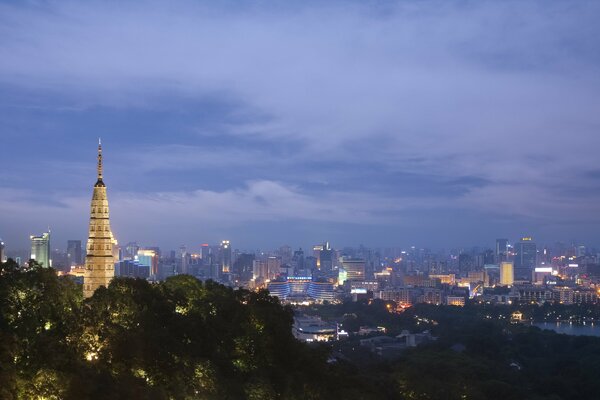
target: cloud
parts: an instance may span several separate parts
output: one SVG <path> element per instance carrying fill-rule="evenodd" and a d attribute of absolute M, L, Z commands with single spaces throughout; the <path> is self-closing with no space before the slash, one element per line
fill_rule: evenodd
<path fill-rule="evenodd" d="M 61 140 L 68 141 L 87 129 L 113 131 L 114 152 L 112 189 L 129 216 L 145 210 L 158 221 L 186 222 L 180 210 L 189 209 L 209 220 L 215 215 L 232 226 L 236 221 L 314 219 L 339 224 L 350 219 L 362 224 L 388 224 L 382 216 L 411 210 L 416 218 L 428 219 L 423 210 L 434 206 L 443 213 L 465 212 L 515 220 L 521 227 L 541 220 L 584 220 L 597 209 L 600 194 L 589 190 L 584 200 L 577 195 L 591 184 L 599 140 L 600 117 L 596 108 L 600 101 L 600 33 L 596 23 L 600 8 L 596 2 L 507 1 L 503 2 L 400 1 L 366 5 L 359 2 L 284 4 L 143 3 L 65 2 L 0 6 L 0 90 L 8 95 L 0 106 L 0 129 L 19 143 L 18 137 L 70 129 Z M 13 175 L 0 172 L 0 184 L 18 187 L 18 178 L 33 175 L 18 164 Z M 70 180 L 79 184 L 82 159 L 76 159 Z M 422 229 L 436 230 L 435 220 Z M 475 226 L 479 217 L 465 216 Z"/>

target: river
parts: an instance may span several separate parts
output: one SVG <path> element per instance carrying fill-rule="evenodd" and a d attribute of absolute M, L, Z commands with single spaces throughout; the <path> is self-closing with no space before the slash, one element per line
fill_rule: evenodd
<path fill-rule="evenodd" d="M 588 324 L 584 325 L 576 324 L 572 324 L 564 322 L 558 322 L 554 323 L 550 322 L 541 322 L 539 323 L 532 323 L 532 325 L 540 328 L 541 329 L 552 330 L 558 333 L 572 335 L 578 335 L 595 336 L 600 337 L 600 325 L 596 325 Z"/>

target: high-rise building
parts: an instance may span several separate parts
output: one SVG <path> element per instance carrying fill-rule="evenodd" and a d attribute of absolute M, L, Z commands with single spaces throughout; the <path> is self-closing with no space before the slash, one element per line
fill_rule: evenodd
<path fill-rule="evenodd" d="M 71 266 L 81 265 L 82 261 L 82 247 L 81 240 L 68 240 L 67 247 L 67 267 L 73 267 Z"/>
<path fill-rule="evenodd" d="M 273 279 L 278 276 L 281 272 L 281 268 L 282 264 L 281 259 L 280 257 L 273 256 L 269 256 L 267 259 L 267 265 L 268 275 L 269 279 Z"/>
<path fill-rule="evenodd" d="M 253 279 L 258 280 L 264 280 L 269 279 L 269 274 L 267 262 L 263 260 L 256 260 L 256 258 L 253 262 Z"/>
<path fill-rule="evenodd" d="M 463 253 L 459 254 L 459 271 L 462 275 L 463 276 L 467 276 L 469 271 L 472 271 L 475 267 L 475 261 L 472 255 L 467 253 Z"/>
<path fill-rule="evenodd" d="M 514 266 L 512 262 L 502 261 L 504 262 L 501 262 L 499 267 L 500 271 L 500 284 L 505 286 L 509 286 L 513 285 L 514 281 Z"/>
<path fill-rule="evenodd" d="M 340 261 L 343 269 L 346 271 L 346 280 L 365 280 L 365 260 L 360 258 L 342 257 Z"/>
<path fill-rule="evenodd" d="M 223 240 L 221 243 L 220 250 L 221 272 L 224 273 L 229 273 L 231 266 L 231 260 L 232 256 L 230 243 L 229 240 Z"/>
<path fill-rule="evenodd" d="M 5 245 L 2 239 L 0 237 L 0 263 L 5 262 L 5 254 L 4 256 L 5 250 Z"/>
<path fill-rule="evenodd" d="M 330 246 L 329 241 L 324 244 L 320 245 L 315 245 L 313 248 L 313 254 L 316 259 L 317 263 L 316 267 L 321 271 L 327 273 L 333 271 L 333 262 L 334 252 Z"/>
<path fill-rule="evenodd" d="M 209 265 L 211 264 L 210 257 L 210 248 L 208 244 L 206 243 L 202 244 L 201 245 L 201 251 L 202 263 L 205 265 Z"/>
<path fill-rule="evenodd" d="M 157 277 L 159 273 L 159 252 L 155 249 L 141 249 L 137 251 L 136 261 L 141 265 L 147 266 L 149 269 L 149 274 L 152 276 Z"/>
<path fill-rule="evenodd" d="M 237 258 L 233 265 L 233 271 L 238 277 L 242 281 L 248 281 L 252 279 L 253 275 L 253 264 L 255 259 L 255 255 L 247 253 L 241 253 Z"/>
<path fill-rule="evenodd" d="M 514 253 L 515 251 L 514 260 L 514 270 L 515 280 L 522 280 L 531 281 L 537 258 L 537 248 L 531 237 L 523 237 L 519 242 L 515 244 Z"/>
<path fill-rule="evenodd" d="M 304 259 L 304 253 L 302 249 L 300 248 L 299 250 L 295 251 L 291 261 L 291 265 L 293 268 L 295 273 L 297 273 L 302 270 L 304 269 L 305 260 Z"/>
<path fill-rule="evenodd" d="M 31 248 L 30 259 L 32 259 L 39 263 L 43 267 L 51 267 L 50 246 L 50 232 L 46 232 L 39 236 L 30 236 L 31 242 Z"/>
<path fill-rule="evenodd" d="M 106 189 L 106 185 L 103 181 L 102 150 L 101 143 L 99 143 L 98 150 L 97 181 L 94 186 L 91 204 L 89 231 L 87 246 L 87 253 L 85 263 L 85 269 L 83 293 L 85 298 L 92 296 L 96 289 L 101 286 L 108 286 L 114 275 L 114 267 L 113 242 L 114 238 L 111 231 L 109 217 L 109 209 Z"/>
<path fill-rule="evenodd" d="M 122 258 L 125 259 L 133 260 L 137 254 L 137 253 L 140 248 L 137 242 L 130 242 L 125 245 L 123 253 Z"/>
<path fill-rule="evenodd" d="M 506 239 L 497 239 L 496 242 L 496 247 L 495 251 L 496 263 L 499 263 L 503 261 L 507 261 L 508 251 L 508 240 Z"/>

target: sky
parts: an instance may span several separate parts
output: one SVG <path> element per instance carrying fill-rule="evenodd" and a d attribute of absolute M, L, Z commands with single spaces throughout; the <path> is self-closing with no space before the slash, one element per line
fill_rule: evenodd
<path fill-rule="evenodd" d="M 65 248 L 67 239 L 86 239 L 98 137 L 102 138 L 112 229 L 120 243 L 135 241 L 168 249 L 231 240 L 234 248 L 246 249 L 308 246 L 328 240 L 336 247 L 359 245 L 447 248 L 475 245 L 493 246 L 496 238 L 530 236 L 542 244 L 560 241 L 599 245 L 600 225 L 600 1 L 440 1 L 172 2 L 89 1 L 10 1 L 0 3 L 0 234 L 8 248 L 27 248 L 29 235 L 52 229 L 53 247 Z"/>

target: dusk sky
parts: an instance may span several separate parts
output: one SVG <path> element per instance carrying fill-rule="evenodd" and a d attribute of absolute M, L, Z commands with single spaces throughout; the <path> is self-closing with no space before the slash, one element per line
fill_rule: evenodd
<path fill-rule="evenodd" d="M 86 240 L 98 137 L 102 137 L 112 228 L 121 245 L 131 240 L 168 249 L 229 239 L 237 249 L 273 248 L 284 244 L 303 247 L 328 240 L 337 248 L 349 245 L 450 247 L 493 244 L 497 236 L 514 240 L 529 234 L 540 244 L 560 241 L 600 245 L 600 1 L 526 1 L 218 2 L 29 1 L 0 3 L 0 235 L 10 249 L 27 249 L 30 234 L 39 234 L 51 226 L 53 247 L 65 248 L 67 239 Z"/>

